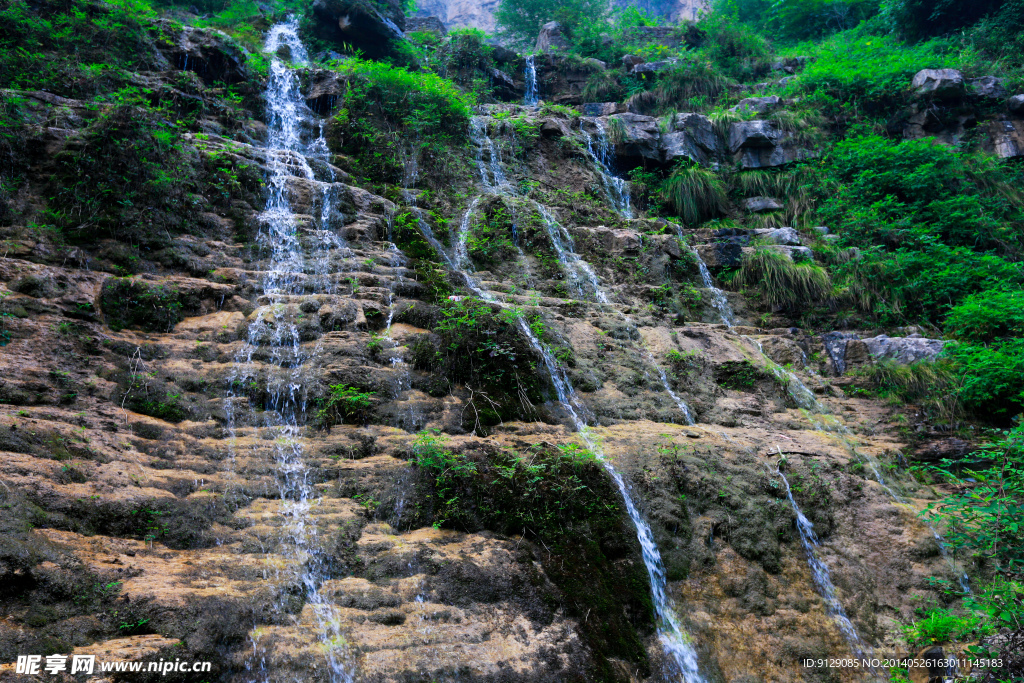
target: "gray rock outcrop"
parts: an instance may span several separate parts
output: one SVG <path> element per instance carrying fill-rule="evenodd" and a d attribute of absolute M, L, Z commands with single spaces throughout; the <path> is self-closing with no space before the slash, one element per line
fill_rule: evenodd
<path fill-rule="evenodd" d="M 913 77 L 912 86 L 918 94 L 936 98 L 953 98 L 962 96 L 965 92 L 965 82 L 961 72 L 954 69 L 925 69 L 920 71 Z"/>
<path fill-rule="evenodd" d="M 565 50 L 570 46 L 563 33 L 562 26 L 558 21 L 553 21 L 543 25 L 535 43 L 535 51 L 540 53 L 557 52 Z"/>

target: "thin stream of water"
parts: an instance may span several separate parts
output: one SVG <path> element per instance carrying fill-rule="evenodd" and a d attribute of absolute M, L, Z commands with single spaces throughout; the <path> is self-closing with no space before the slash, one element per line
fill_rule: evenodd
<path fill-rule="evenodd" d="M 310 122 L 310 113 L 300 94 L 296 74 L 275 54 L 280 46 L 287 45 L 293 62 L 302 66 L 308 59 L 297 33 L 297 21 L 293 20 L 271 27 L 263 49 L 272 56 L 266 95 L 268 115 L 268 201 L 260 217 L 261 228 L 258 242 L 268 255 L 265 273 L 259 282 L 261 310 L 249 328 L 246 342 L 236 356 L 226 403 L 230 435 L 236 436 L 239 416 L 235 404 L 252 392 L 266 394 L 255 428 L 263 443 L 273 443 L 276 480 L 284 531 L 280 551 L 287 561 L 283 566 L 273 564 L 276 579 L 280 586 L 298 585 L 315 616 L 331 683 L 353 683 L 352 664 L 331 605 L 319 591 L 327 572 L 320 549 L 314 511 L 321 502 L 304 459 L 305 449 L 301 433 L 308 407 L 305 368 L 319 351 L 319 345 L 304 348 L 300 331 L 288 312 L 288 301 L 311 290 L 332 292 L 331 259 L 346 248 L 330 225 L 338 213 L 332 183 L 319 183 L 307 158 L 319 158 L 326 143 L 320 138 L 307 145 L 302 138 L 303 124 Z M 296 176 L 322 189 L 319 224 L 301 231 L 288 200 L 288 183 Z M 253 656 L 246 665 L 254 681 L 269 681 L 273 675 L 260 653 L 259 635 L 253 635 Z M 263 387 L 252 361 L 258 354 L 272 370 Z M 283 594 L 277 608 L 283 618 L 288 618 L 287 595 Z"/>

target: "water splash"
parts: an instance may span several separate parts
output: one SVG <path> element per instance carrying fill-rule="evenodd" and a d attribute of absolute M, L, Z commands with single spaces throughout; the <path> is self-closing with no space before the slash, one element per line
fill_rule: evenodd
<path fill-rule="evenodd" d="M 537 76 L 535 62 L 535 58 L 532 54 L 525 57 L 525 78 L 526 86 L 524 100 L 524 104 L 528 106 L 534 106 L 538 105 L 539 101 L 537 90 Z"/>

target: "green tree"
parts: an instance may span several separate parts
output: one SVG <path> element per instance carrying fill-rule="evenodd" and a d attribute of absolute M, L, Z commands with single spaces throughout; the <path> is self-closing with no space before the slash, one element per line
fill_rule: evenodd
<path fill-rule="evenodd" d="M 570 37 L 585 25 L 592 25 L 607 21 L 610 4 L 608 0 L 500 0 L 495 16 L 499 31 L 519 45 L 530 46 L 536 38 L 542 26 L 549 21 L 558 21 Z"/>

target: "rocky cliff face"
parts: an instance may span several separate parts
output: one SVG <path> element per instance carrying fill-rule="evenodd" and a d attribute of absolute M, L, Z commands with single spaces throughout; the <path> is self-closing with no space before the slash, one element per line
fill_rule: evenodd
<path fill-rule="evenodd" d="M 436 16 L 449 27 L 474 27 L 493 34 L 495 28 L 494 14 L 498 5 L 498 0 L 424 0 L 417 4 L 416 16 Z M 708 9 L 708 4 L 703 0 L 674 0 L 667 2 L 635 3 L 657 16 L 661 16 L 669 20 L 676 21 L 685 19 L 696 20 L 700 14 Z"/>
<path fill-rule="evenodd" d="M 406 158 L 402 186 L 362 183 L 330 135 L 333 101 L 322 75 L 307 69 L 294 28 L 278 25 L 263 102 L 227 107 L 222 91 L 172 57 L 137 75 L 170 98 L 201 103 L 194 128 L 178 139 L 182 167 L 197 173 L 182 206 L 130 216 L 136 232 L 83 215 L 77 244 L 37 223 L 70 154 L 93 149 L 113 110 L 42 92 L 17 92 L 24 103 L 23 184 L 3 222 L 4 257 L 0 262 L 4 318 L 0 418 L 3 517 L 0 661 L 28 652 L 214 661 L 213 681 L 678 680 L 681 665 L 688 681 L 853 680 L 869 675 L 857 670 L 807 670 L 802 659 L 896 650 L 897 621 L 934 594 L 928 576 L 957 576 L 917 513 L 937 492 L 897 472 L 903 457 L 893 407 L 844 394 L 849 378 L 830 378 L 833 341 L 794 328 L 755 326 L 741 297 L 716 290 L 699 256 L 733 237 L 636 217 L 614 176 L 603 130 L 618 130 L 621 155 L 665 154 L 667 137 L 688 155 L 733 153 L 710 127 L 686 118 L 643 141 L 644 118 L 586 118 L 513 104 L 480 108 L 461 156 L 443 181 L 418 175 L 415 153 Z M 231 48 L 207 34 L 203 64 L 221 64 Z M 806 539 L 799 515 L 812 522 L 817 542 Z M 191 36 L 172 36 L 167 45 L 197 44 Z M 0 679 L 20 680 L 5 663 Z"/>

